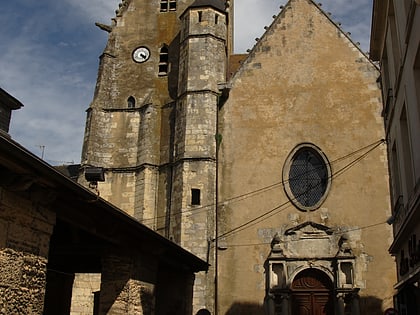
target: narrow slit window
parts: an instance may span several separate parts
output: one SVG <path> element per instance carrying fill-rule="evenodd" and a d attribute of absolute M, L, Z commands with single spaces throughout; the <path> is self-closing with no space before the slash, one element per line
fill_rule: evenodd
<path fill-rule="evenodd" d="M 201 203 L 201 194 L 200 189 L 193 189 L 195 188 L 191 189 L 191 205 L 200 205 Z"/>
<path fill-rule="evenodd" d="M 352 263 L 348 262 L 344 262 L 342 263 L 341 264 L 341 270 L 343 274 L 344 278 L 343 280 L 343 284 L 353 284 L 353 267 Z"/>
<path fill-rule="evenodd" d="M 198 22 L 202 22 L 202 11 L 198 11 Z"/>
<path fill-rule="evenodd" d="M 130 96 L 127 100 L 127 107 L 130 108 L 134 108 L 135 106 L 135 98 L 132 96 Z"/>
<path fill-rule="evenodd" d="M 397 201 L 398 201 L 401 194 L 401 180 L 400 173 L 401 175 L 400 169 L 397 150 L 397 144 L 395 141 L 392 146 L 390 165 L 391 167 L 391 172 L 392 176 L 391 179 L 391 183 L 393 195 L 393 203 L 394 207 L 393 211 L 396 211 L 397 209 L 396 205 L 398 205 Z"/>
<path fill-rule="evenodd" d="M 159 76 L 164 76 L 168 74 L 169 62 L 169 51 L 167 46 L 165 45 L 160 49 L 159 58 Z"/>
<path fill-rule="evenodd" d="M 218 24 L 219 16 L 218 14 L 215 14 L 215 24 L 217 25 Z"/>
<path fill-rule="evenodd" d="M 420 107 L 420 46 L 417 50 L 417 51 L 414 64 L 414 74 L 415 90 L 417 94 L 417 105 L 419 109 Z M 419 113 L 420 116 L 420 110 L 418 113 Z"/>
<path fill-rule="evenodd" d="M 410 134 L 409 123 L 407 117 L 408 117 L 406 109 L 405 103 L 400 117 L 400 125 L 402 144 L 402 161 L 403 165 L 402 169 L 404 173 L 405 183 L 405 190 L 408 192 L 413 192 L 415 183 L 414 176 L 412 155 L 412 147 L 411 143 Z"/>

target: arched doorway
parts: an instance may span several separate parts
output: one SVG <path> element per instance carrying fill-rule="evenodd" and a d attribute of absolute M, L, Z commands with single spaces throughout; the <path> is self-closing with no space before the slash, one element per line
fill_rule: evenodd
<path fill-rule="evenodd" d="M 292 315 L 334 315 L 333 288 L 333 284 L 329 277 L 323 272 L 314 268 L 310 268 L 304 270 L 297 275 L 293 281 L 291 289 L 292 289 Z"/>

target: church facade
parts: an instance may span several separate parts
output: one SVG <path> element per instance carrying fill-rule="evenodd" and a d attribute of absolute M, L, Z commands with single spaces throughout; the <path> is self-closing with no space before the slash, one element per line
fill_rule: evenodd
<path fill-rule="evenodd" d="M 80 181 L 88 186 L 83 174 L 87 169 L 101 167 L 105 172 L 105 181 L 97 183 L 101 196 L 122 209 L 139 221 L 208 262 L 211 269 L 196 275 L 194 287 L 194 314 L 345 314 L 379 314 L 392 305 L 394 274 L 393 259 L 386 253 L 392 241 L 392 230 L 385 222 L 390 215 L 387 156 L 381 111 L 382 107 L 377 68 L 321 7 L 310 0 L 290 0 L 280 11 L 250 52 L 245 55 L 233 55 L 233 1 L 211 0 L 123 0 L 111 25 L 96 24 L 110 35 L 100 61 L 98 79 L 93 100 L 88 109 Z"/>

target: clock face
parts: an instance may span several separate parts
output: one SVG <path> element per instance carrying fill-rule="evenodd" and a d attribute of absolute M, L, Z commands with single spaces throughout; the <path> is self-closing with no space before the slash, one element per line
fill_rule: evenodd
<path fill-rule="evenodd" d="M 141 47 L 139 47 L 134 50 L 132 55 L 133 59 L 135 62 L 142 63 L 148 60 L 150 56 L 150 52 L 148 48 L 143 46 Z"/>

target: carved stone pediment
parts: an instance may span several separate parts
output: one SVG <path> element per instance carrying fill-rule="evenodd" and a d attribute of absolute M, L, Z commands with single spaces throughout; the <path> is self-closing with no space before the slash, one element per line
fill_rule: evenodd
<path fill-rule="evenodd" d="M 333 234 L 333 232 L 331 228 L 327 226 L 310 221 L 306 222 L 285 231 L 285 235 L 300 235 L 303 237 L 322 237 Z"/>
<path fill-rule="evenodd" d="M 271 253 L 271 257 L 280 257 L 301 259 L 305 258 L 309 259 L 314 258 L 333 258 L 339 250 L 339 237 L 333 233 L 333 229 L 327 226 L 310 221 L 306 222 L 286 230 L 281 234 L 276 234 L 273 239 L 271 245 L 272 249 Z"/>
<path fill-rule="evenodd" d="M 294 280 L 295 276 L 305 269 L 309 270 L 311 269 L 320 271 L 328 275 L 335 286 L 341 290 L 354 290 L 357 285 L 357 270 L 355 267 L 355 259 L 352 248 L 352 236 L 348 233 L 342 233 L 348 228 L 342 227 L 330 227 L 310 221 L 308 221 L 291 228 L 284 227 L 278 230 L 276 234 L 272 238 L 270 255 L 268 256 L 266 265 L 267 275 L 267 287 L 268 291 L 278 296 L 289 290 Z"/>

